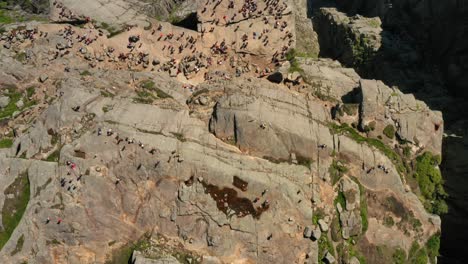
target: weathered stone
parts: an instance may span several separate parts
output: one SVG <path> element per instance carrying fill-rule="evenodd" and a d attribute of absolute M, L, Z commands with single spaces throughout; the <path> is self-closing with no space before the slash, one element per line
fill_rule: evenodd
<path fill-rule="evenodd" d="M 0 108 L 4 108 L 5 107 L 9 104 L 10 100 L 11 99 L 7 96 L 0 96 Z"/>
<path fill-rule="evenodd" d="M 311 237 L 314 241 L 319 240 L 322 234 L 320 227 L 315 227 L 312 232 L 311 235 Z"/>
<path fill-rule="evenodd" d="M 39 81 L 43 83 L 49 78 L 47 74 L 41 74 L 39 78 Z"/>
<path fill-rule="evenodd" d="M 320 219 L 318 220 L 318 224 L 319 226 L 321 231 L 323 232 L 327 232 L 329 228 L 328 224 L 322 219 Z"/>
<path fill-rule="evenodd" d="M 312 229 L 308 226 L 306 226 L 303 233 L 304 238 L 310 238 L 312 234 Z"/>
<path fill-rule="evenodd" d="M 327 252 L 324 257 L 324 259 L 323 259 L 325 263 L 330 264 L 335 263 L 336 260 L 330 252 Z"/>
<path fill-rule="evenodd" d="M 21 109 L 24 105 L 24 103 L 22 99 L 21 99 L 16 102 L 16 106 Z"/>
<path fill-rule="evenodd" d="M 360 264 L 360 262 L 358 258 L 354 256 L 350 258 L 352 259 L 349 260 L 349 264 Z"/>

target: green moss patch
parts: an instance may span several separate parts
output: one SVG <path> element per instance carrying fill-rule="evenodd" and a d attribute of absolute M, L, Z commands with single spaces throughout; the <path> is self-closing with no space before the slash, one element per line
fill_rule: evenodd
<path fill-rule="evenodd" d="M 384 128 L 383 133 L 387 138 L 392 139 L 395 137 L 395 129 L 393 125 L 388 125 Z"/>
<path fill-rule="evenodd" d="M 429 152 L 426 152 L 416 158 L 416 163 L 414 177 L 417 180 L 421 194 L 425 200 L 423 202 L 426 209 L 430 212 L 436 214 L 444 214 L 448 212 L 448 207 L 445 200 L 448 196 L 444 189 L 443 184 L 444 182 L 440 171 L 438 167 L 441 161 L 440 156 L 436 156 Z"/>
<path fill-rule="evenodd" d="M 329 170 L 330 177 L 333 185 L 335 185 L 348 170 L 348 168 L 343 165 L 342 162 L 334 160 L 330 166 L 328 172 Z"/>
<path fill-rule="evenodd" d="M 10 138 L 2 138 L 4 139 L 0 139 L 0 149 L 3 148 L 8 148 L 12 147 L 13 144 L 13 140 Z"/>
<path fill-rule="evenodd" d="M 28 175 L 27 173 L 23 173 L 18 176 L 12 184 L 4 191 L 5 197 L 4 205 L 2 211 L 2 221 L 4 229 L 0 233 L 0 250 L 6 244 L 16 227 L 19 223 L 25 211 L 29 201 L 30 197 L 30 187 Z M 8 198 L 9 196 L 13 196 L 12 198 Z"/>

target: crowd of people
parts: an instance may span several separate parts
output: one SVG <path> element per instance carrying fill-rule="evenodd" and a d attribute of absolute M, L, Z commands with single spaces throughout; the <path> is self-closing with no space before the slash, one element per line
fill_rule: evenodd
<path fill-rule="evenodd" d="M 186 80 L 197 79 L 198 74 L 204 77 L 209 70 L 225 70 L 228 74 L 233 72 L 237 76 L 247 73 L 261 78 L 266 76 L 285 59 L 286 52 L 293 47 L 295 39 L 286 11 L 288 7 L 286 0 L 267 0 L 263 1 L 245 0 L 207 0 L 200 15 L 208 11 L 212 11 L 214 18 L 205 21 L 202 19 L 199 32 L 179 28 L 163 23 L 159 23 L 143 31 L 137 27 L 127 26 L 128 41 L 124 47 L 113 41 L 104 37 L 105 29 L 99 29 L 100 24 L 93 21 L 85 16 L 78 16 L 85 24 L 81 29 L 66 25 L 56 33 L 63 38 L 63 42 L 57 44 L 57 49 L 52 59 L 75 53 L 74 50 L 85 59 L 89 61 L 89 67 L 114 67 L 118 69 L 126 67 L 136 71 L 140 67 L 154 71 L 165 71 L 170 73 L 171 77 L 178 77 L 181 73 Z M 16 42 L 16 38 L 33 41 L 38 38 L 47 38 L 49 32 L 42 32 L 36 28 L 32 30 L 15 30 L 1 37 L 7 47 Z M 53 5 L 59 12 L 60 16 L 70 19 L 79 19 L 59 1 L 54 1 Z M 252 22 L 244 20 L 252 17 Z M 222 39 L 217 37 L 224 34 Z M 236 17 L 239 13 L 243 17 Z M 238 35 L 239 30 L 244 32 Z M 207 39 L 209 33 L 213 34 Z M 106 65 L 101 63 L 111 63 Z"/>

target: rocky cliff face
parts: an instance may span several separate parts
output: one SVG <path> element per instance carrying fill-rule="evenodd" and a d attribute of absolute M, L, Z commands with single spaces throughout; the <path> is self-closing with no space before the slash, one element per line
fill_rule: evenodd
<path fill-rule="evenodd" d="M 443 113 L 447 131 L 444 145 L 443 166 L 446 187 L 449 193 L 450 213 L 445 216 L 443 228 L 444 232 L 442 250 L 444 256 L 441 260 L 445 263 L 463 263 L 465 256 L 459 244 L 465 244 L 466 226 L 457 219 L 464 218 L 465 199 L 463 195 L 466 191 L 461 182 L 467 170 L 457 157 L 465 154 L 463 139 L 466 130 L 465 105 L 464 101 L 459 95 L 464 95 L 464 64 L 460 60 L 466 57 L 464 30 L 466 23 L 462 18 L 467 16 L 464 1 L 439 2 L 435 1 L 336 1 L 339 11 L 334 8 L 326 8 L 316 11 L 314 19 L 315 29 L 319 31 L 322 55 L 338 59 L 346 65 L 354 67 L 364 76 L 383 80 L 386 84 L 414 94 L 416 98 L 424 100 L 431 108 L 440 109 Z M 377 23 L 367 23 L 377 19 L 382 20 L 382 29 L 372 29 Z"/>
<path fill-rule="evenodd" d="M 201 33 L 150 20 L 131 10 L 116 21 L 115 13 L 105 16 L 120 7 L 113 2 L 109 10 L 78 13 L 83 7 L 64 0 L 63 6 L 79 17 L 89 14 L 103 21 L 78 27 L 53 23 L 14 25 L 6 27 L 1 39 L 0 62 L 0 133 L 0 202 L 2 221 L 0 260 L 5 263 L 179 263 L 393 263 L 398 260 L 436 262 L 441 222 L 434 205 L 440 197 L 439 167 L 444 125 L 441 113 L 430 109 L 425 103 L 380 81 L 361 78 L 356 71 L 330 59 L 296 58 L 286 48 L 296 42 L 296 36 L 312 29 L 311 24 L 304 23 L 296 29 L 296 21 L 305 22 L 305 1 L 282 1 L 277 14 L 283 22 L 270 21 L 267 15 L 236 19 L 233 25 L 218 25 L 210 17 L 212 11 L 221 20 L 229 8 L 227 2 L 219 7 L 213 2 L 208 13 L 198 5 Z M 150 24 L 106 36 L 110 28 L 136 17 Z M 250 36 L 265 27 L 271 32 L 267 36 L 249 40 L 248 47 L 241 47 L 243 35 L 237 32 L 239 27 Z M 170 51 L 167 46 L 178 38 L 194 46 L 190 50 Z M 68 20 L 54 5 L 51 18 Z M 304 53 L 317 49 L 297 40 Z M 224 54 L 218 45 L 221 37 L 229 43 Z M 87 35 L 84 40 L 75 41 L 75 35 Z"/>
<path fill-rule="evenodd" d="M 468 7 L 467 2 L 462 0 L 450 1 L 418 1 L 402 0 L 386 1 L 382 0 L 378 1 L 356 0 L 351 1 L 345 0 L 337 0 L 338 7 L 349 14 L 360 14 L 369 17 L 381 17 L 385 29 L 399 31 L 412 37 L 421 50 L 425 60 L 428 62 L 438 65 L 445 78 L 444 78 L 452 92 L 464 96 L 468 95 L 466 88 L 468 81 L 466 75 L 468 71 L 466 64 L 468 53 L 467 46 L 468 34 L 466 30 L 467 25 Z"/>

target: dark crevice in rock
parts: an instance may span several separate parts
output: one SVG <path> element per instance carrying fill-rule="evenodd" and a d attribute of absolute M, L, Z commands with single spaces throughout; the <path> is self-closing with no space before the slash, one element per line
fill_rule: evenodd
<path fill-rule="evenodd" d="M 187 29 L 197 31 L 199 22 L 198 20 L 197 13 L 191 13 L 181 20 L 172 22 L 173 25 L 181 27 Z"/>

